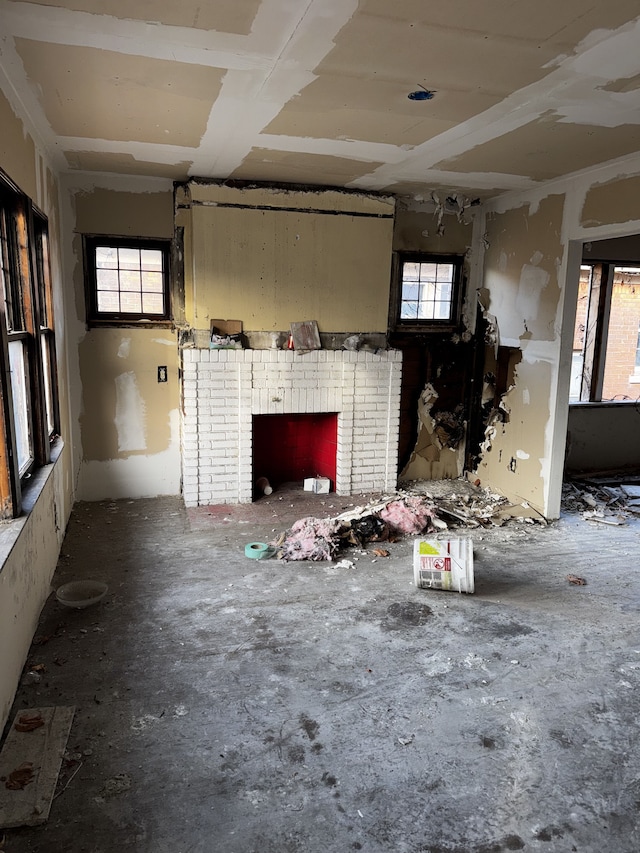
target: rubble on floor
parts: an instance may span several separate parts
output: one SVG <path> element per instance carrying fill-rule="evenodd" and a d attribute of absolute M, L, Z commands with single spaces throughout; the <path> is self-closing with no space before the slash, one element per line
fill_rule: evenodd
<path fill-rule="evenodd" d="M 405 488 L 371 501 L 365 505 L 353 507 L 333 518 L 323 519 L 308 517 L 296 521 L 289 530 L 282 532 L 271 544 L 275 547 L 277 557 L 286 561 L 305 560 L 319 561 L 333 560 L 341 549 L 351 546 L 362 548 L 370 541 L 396 541 L 400 536 L 439 532 L 459 528 L 483 528 L 500 526 L 514 519 L 532 524 L 546 522 L 542 516 L 532 517 L 527 503 L 514 507 L 505 497 L 474 485 L 464 478 L 454 481 L 413 481 Z M 522 508 L 523 514 L 516 514 Z"/>
<path fill-rule="evenodd" d="M 624 525 L 629 517 L 640 515 L 640 477 L 624 477 L 617 475 L 602 475 L 573 480 L 563 483 L 562 504 L 563 510 L 568 513 L 578 513 L 586 520 L 598 523 L 617 526 Z"/>

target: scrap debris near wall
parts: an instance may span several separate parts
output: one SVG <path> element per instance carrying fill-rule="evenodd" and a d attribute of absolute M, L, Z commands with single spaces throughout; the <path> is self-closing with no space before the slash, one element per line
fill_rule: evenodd
<path fill-rule="evenodd" d="M 563 510 L 569 513 L 578 513 L 586 520 L 597 523 L 618 526 L 626 524 L 628 518 L 640 515 L 640 476 L 635 478 L 610 476 L 597 477 L 596 476 L 567 482 L 563 485 L 562 504 Z M 628 482 L 631 478 L 635 482 Z"/>
<path fill-rule="evenodd" d="M 503 525 L 515 517 L 529 523 L 547 523 L 541 516 L 536 518 L 525 515 L 514 516 L 514 507 L 506 498 L 475 486 L 462 479 L 457 482 L 458 489 L 445 495 L 436 496 L 419 483 L 328 519 L 308 517 L 296 521 L 289 530 L 283 532 L 271 544 L 276 550 L 277 557 L 286 561 L 304 560 L 321 561 L 335 559 L 341 550 L 353 546 L 361 548 L 370 542 L 396 541 L 403 535 L 440 532 L 457 528 L 485 528 Z M 522 510 L 529 509 L 523 503 Z"/>
<path fill-rule="evenodd" d="M 401 475 L 401 479 L 413 480 L 421 479 L 436 480 L 448 478 L 454 479 L 461 476 L 464 464 L 464 441 L 466 434 L 466 422 L 462 405 L 458 406 L 455 411 L 440 411 L 432 414 L 432 409 L 439 396 L 433 385 L 428 383 L 421 394 L 418 403 L 418 417 L 419 425 L 417 441 L 408 463 Z"/>

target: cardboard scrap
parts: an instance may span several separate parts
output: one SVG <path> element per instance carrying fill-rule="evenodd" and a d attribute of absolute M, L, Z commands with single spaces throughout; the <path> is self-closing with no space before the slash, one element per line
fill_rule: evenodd
<path fill-rule="evenodd" d="M 48 819 L 59 773 L 75 711 L 75 707 L 45 707 L 18 711 L 0 755 L 0 828 L 12 828 L 25 825 L 32 826 L 44 823 Z"/>

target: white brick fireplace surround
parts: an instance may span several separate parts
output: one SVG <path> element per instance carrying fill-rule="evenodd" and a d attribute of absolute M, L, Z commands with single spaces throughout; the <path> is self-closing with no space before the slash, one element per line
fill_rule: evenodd
<path fill-rule="evenodd" d="M 253 500 L 252 443 L 253 415 L 273 414 L 338 413 L 336 492 L 341 495 L 392 489 L 396 486 L 402 355 L 400 351 L 360 352 L 321 350 L 305 353 L 277 350 L 235 350 L 183 349 L 183 406 L 182 431 L 183 493 L 186 506 L 247 503 Z"/>

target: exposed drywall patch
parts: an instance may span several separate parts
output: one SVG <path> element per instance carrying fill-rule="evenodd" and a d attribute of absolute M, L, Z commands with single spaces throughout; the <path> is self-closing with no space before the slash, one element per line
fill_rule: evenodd
<path fill-rule="evenodd" d="M 130 355 L 131 342 L 131 338 L 123 338 L 118 349 L 117 356 L 120 358 L 126 358 Z"/>
<path fill-rule="evenodd" d="M 133 370 L 119 375 L 115 378 L 116 392 L 116 408 L 114 422 L 116 427 L 118 440 L 118 452 L 146 451 L 145 424 L 146 407 L 139 390 L 136 376 Z"/>
<path fill-rule="evenodd" d="M 104 462 L 122 457 L 125 461 L 141 454 L 149 456 L 163 452 L 171 444 L 169 414 L 179 394 L 178 375 L 178 356 L 175 332 L 146 329 L 130 329 L 123 336 L 123 330 L 116 328 L 91 329 L 81 341 L 78 348 L 82 395 L 80 420 L 83 466 L 93 461 Z M 157 383 L 157 365 L 167 365 L 167 383 Z M 171 342 L 173 347 L 157 343 L 163 339 Z"/>
<path fill-rule="evenodd" d="M 220 90 L 224 73 L 223 69 L 67 44 L 55 44 L 16 37 L 16 48 L 23 62 L 28 79 L 37 87 L 43 109 L 52 128 L 59 136 L 106 140 L 138 141 L 163 145 L 170 139 L 173 145 L 197 148 L 205 132 L 211 108 Z M 127 108 L 122 110 L 121 103 L 124 99 Z"/>
<path fill-rule="evenodd" d="M 439 396 L 433 385 L 428 383 L 420 396 L 418 403 L 418 435 L 415 447 L 408 463 L 400 475 L 400 480 L 437 479 L 457 478 L 463 474 L 466 424 L 461 406 L 454 412 L 444 411 L 431 413 Z"/>
<path fill-rule="evenodd" d="M 169 414 L 170 440 L 165 450 L 157 453 L 135 454 L 125 459 L 92 460 L 83 464 L 79 479 L 77 499 L 91 501 L 109 499 L 153 497 L 161 495 L 180 495 L 180 417 L 178 409 L 172 409 Z"/>
<path fill-rule="evenodd" d="M 531 264 L 525 264 L 522 268 L 518 284 L 518 290 L 516 298 L 516 309 L 525 319 L 535 317 L 539 314 L 541 296 L 550 279 L 550 275 L 546 270 Z M 543 258 L 543 254 L 538 252 L 539 260 Z"/>
<path fill-rule="evenodd" d="M 175 158 L 176 146 L 171 146 L 171 152 L 174 156 L 171 163 L 136 158 L 131 153 L 106 151 L 64 150 L 64 155 L 71 168 L 89 172 L 114 172 L 112 173 L 162 177 L 174 180 L 184 180 L 187 176 L 193 161 L 183 159 L 179 160 Z"/>
<path fill-rule="evenodd" d="M 527 203 L 500 213 L 494 212 L 487 215 L 487 230 L 489 246 L 485 252 L 484 287 L 481 292 L 483 306 L 495 316 L 500 327 L 501 344 L 521 346 L 523 329 L 535 341 L 554 341 L 557 337 L 556 323 L 560 294 L 557 259 L 563 255 L 561 233 L 565 196 L 554 194 L 541 199 L 534 214 Z"/>
<path fill-rule="evenodd" d="M 236 0 L 218 0 L 214 3 L 204 3 L 200 0 L 181 0 L 180 4 L 172 0 L 155 0 L 151 3 L 137 5 L 127 0 L 25 0 L 25 2 L 46 6 L 75 10 L 92 14 L 112 16 L 119 19 L 142 21 L 161 24 L 169 26 L 190 27 L 205 30 L 214 30 L 220 33 L 232 33 L 240 35 L 248 35 L 257 10 L 260 5 L 260 0 L 244 0 L 240 3 Z"/>
<path fill-rule="evenodd" d="M 640 209 L 638 202 L 640 195 L 640 175 L 618 177 L 609 181 L 593 185 L 587 192 L 580 216 L 580 224 L 586 228 L 591 228 L 609 224 L 623 223 L 640 220 Z"/>
<path fill-rule="evenodd" d="M 640 127 L 634 123 L 635 115 L 630 111 L 628 115 L 628 122 L 619 126 L 603 127 L 595 123 L 572 123 L 557 116 L 553 109 L 528 123 L 480 144 L 457 156 L 442 160 L 435 164 L 434 168 L 453 172 L 494 173 L 498 162 L 504 175 L 520 175 L 539 181 L 547 181 L 578 170 L 590 168 L 602 162 L 635 153 L 640 147 Z"/>
<path fill-rule="evenodd" d="M 293 152 L 259 148 L 252 148 L 239 167 L 234 170 L 229 178 L 238 180 L 267 181 L 287 180 L 303 184 L 314 184 L 332 186 L 348 184 L 380 167 L 383 162 L 364 161 L 342 157 L 315 153 Z"/>
<path fill-rule="evenodd" d="M 519 459 L 525 460 L 530 458 L 530 454 L 529 454 L 524 451 L 520 449 L 519 448 L 516 452 L 516 457 Z"/>
<path fill-rule="evenodd" d="M 634 92 L 640 88 L 640 72 L 630 77 L 622 78 L 609 82 L 608 84 L 601 87 L 603 90 L 608 92 L 623 93 Z"/>

